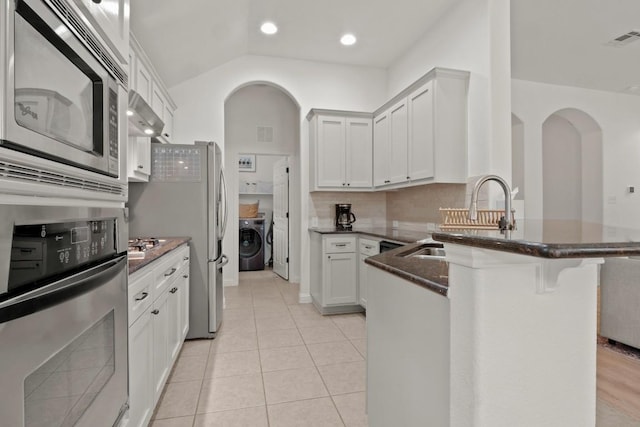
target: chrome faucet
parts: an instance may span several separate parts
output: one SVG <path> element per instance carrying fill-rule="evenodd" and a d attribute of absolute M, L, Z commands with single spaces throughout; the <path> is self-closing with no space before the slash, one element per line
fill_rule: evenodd
<path fill-rule="evenodd" d="M 498 182 L 504 191 L 505 201 L 505 209 L 504 222 L 501 218 L 499 225 L 501 231 L 513 229 L 513 220 L 511 206 L 511 192 L 508 184 L 504 179 L 496 175 L 484 175 L 476 182 L 472 193 L 469 211 L 469 220 L 477 220 L 477 201 L 480 188 L 486 181 L 494 181 Z"/>

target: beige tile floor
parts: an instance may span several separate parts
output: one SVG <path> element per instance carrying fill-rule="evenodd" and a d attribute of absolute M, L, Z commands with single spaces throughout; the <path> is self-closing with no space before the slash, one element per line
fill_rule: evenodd
<path fill-rule="evenodd" d="M 152 427 L 223 427 L 340 426 L 368 426 L 365 411 L 365 372 L 366 346 L 365 317 L 359 314 L 352 315 L 321 316 L 311 304 L 298 304 L 298 286 L 284 281 L 270 271 L 240 273 L 240 286 L 225 288 L 226 305 L 221 333 L 215 340 L 186 341 L 170 376 L 151 423 Z M 597 404 L 597 427 L 640 427 L 640 421 L 598 397 Z"/>
<path fill-rule="evenodd" d="M 273 427 L 296 426 L 368 426 L 365 411 L 365 369 L 366 347 L 365 317 L 361 314 L 321 316 L 311 304 L 298 304 L 298 285 L 286 282 L 270 271 L 240 273 L 240 286 L 225 288 L 225 307 L 220 335 L 214 340 L 186 341 L 155 411 L 152 427 L 222 426 Z"/>

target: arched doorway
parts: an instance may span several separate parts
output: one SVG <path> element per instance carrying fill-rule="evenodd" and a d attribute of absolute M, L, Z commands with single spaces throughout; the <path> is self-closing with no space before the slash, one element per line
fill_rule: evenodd
<path fill-rule="evenodd" d="M 224 107 L 225 149 L 225 162 L 227 175 L 229 212 L 228 227 L 224 244 L 230 254 L 243 254 L 240 247 L 242 239 L 239 210 L 239 204 L 259 202 L 259 212 L 264 214 L 264 231 L 260 230 L 262 244 L 264 248 L 264 262 L 267 266 L 271 253 L 271 246 L 267 245 L 266 238 L 274 213 L 274 203 L 272 194 L 274 166 L 282 159 L 287 159 L 292 170 L 289 205 L 291 210 L 289 227 L 288 246 L 294 248 L 300 246 L 295 240 L 300 238 L 299 233 L 295 232 L 299 215 L 299 179 L 295 179 L 299 172 L 300 110 L 298 103 L 284 88 L 268 82 L 251 82 L 238 87 L 226 98 Z M 225 272 L 226 285 L 238 283 L 241 260 L 230 257 L 229 265 Z M 297 256 L 290 256 L 290 263 L 299 262 Z M 249 159 L 250 166 L 239 164 L 239 159 L 245 162 Z M 254 265 L 251 269 L 257 269 Z"/>
<path fill-rule="evenodd" d="M 603 213 L 603 173 L 602 150 L 602 132 L 600 127 L 592 117 L 583 111 L 567 107 L 552 114 L 542 124 L 543 208 L 543 219 L 575 220 L 602 223 Z"/>

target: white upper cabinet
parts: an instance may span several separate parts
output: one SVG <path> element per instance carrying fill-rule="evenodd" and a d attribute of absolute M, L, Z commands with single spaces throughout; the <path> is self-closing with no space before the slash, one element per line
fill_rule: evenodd
<path fill-rule="evenodd" d="M 373 156 L 372 143 L 372 122 L 371 118 L 351 118 L 347 117 L 345 122 L 346 132 L 346 184 L 352 188 L 369 189 L 372 187 L 372 160 Z"/>
<path fill-rule="evenodd" d="M 163 122 L 164 126 L 162 133 L 157 138 L 160 142 L 167 143 L 172 142 L 176 104 L 171 98 L 165 86 L 142 48 L 132 34 L 130 38 L 130 46 L 135 58 L 135 81 L 130 83 L 130 88 L 139 93 Z"/>
<path fill-rule="evenodd" d="M 97 2 L 93 0 L 74 0 L 74 2 L 83 13 L 92 26 L 97 30 L 101 37 L 117 57 L 121 63 L 126 63 L 128 58 L 129 42 L 130 0 L 104 0 Z"/>
<path fill-rule="evenodd" d="M 311 187 L 313 191 L 344 189 L 370 190 L 372 186 L 372 160 L 373 156 L 371 115 L 366 113 L 354 113 L 341 111 L 321 110 L 312 110 L 307 117 L 310 121 L 311 164 L 310 171 Z"/>
<path fill-rule="evenodd" d="M 409 116 L 408 127 L 408 179 L 413 180 L 425 179 L 434 177 L 434 125 L 433 102 L 433 82 L 431 81 L 413 92 L 407 97 L 408 111 Z"/>
<path fill-rule="evenodd" d="M 374 186 L 385 189 L 439 182 L 444 183 L 465 183 L 467 178 L 467 93 L 469 72 L 435 68 L 391 100 L 374 114 Z"/>

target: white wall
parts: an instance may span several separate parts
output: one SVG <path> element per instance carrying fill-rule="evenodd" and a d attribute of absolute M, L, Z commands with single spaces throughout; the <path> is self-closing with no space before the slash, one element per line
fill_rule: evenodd
<path fill-rule="evenodd" d="M 577 130 L 567 120 L 556 115 L 553 115 L 543 123 L 542 137 L 543 144 L 543 218 L 548 219 L 578 220 L 582 219 L 582 182 L 581 178 L 582 172 L 581 137 Z"/>
<path fill-rule="evenodd" d="M 292 281 L 300 281 L 300 292 L 303 299 L 309 295 L 309 260 L 308 211 L 309 201 L 307 164 L 309 160 L 308 139 L 308 125 L 305 119 L 306 113 L 312 108 L 322 108 L 361 111 L 372 111 L 385 102 L 386 73 L 383 69 L 349 66 L 248 55 L 236 59 L 169 89 L 170 94 L 178 106 L 175 118 L 175 140 L 185 142 L 196 140 L 216 140 L 224 148 L 224 104 L 227 97 L 237 88 L 253 82 L 269 82 L 286 90 L 300 107 L 300 126 L 299 157 L 291 158 L 291 205 L 301 206 L 299 215 L 292 215 L 290 227 L 294 241 L 300 240 L 300 247 L 291 247 L 290 277 Z M 226 235 L 224 243 L 225 250 L 231 246 L 231 239 L 237 240 L 237 236 Z"/>
<path fill-rule="evenodd" d="M 640 176 L 638 172 L 640 163 L 640 97 L 636 96 L 513 79 L 512 84 L 512 104 L 514 114 L 523 121 L 525 144 L 525 179 L 527 191 L 525 202 L 525 210 L 528 218 L 542 218 L 542 124 L 554 112 L 568 108 L 581 110 L 593 118 L 602 130 L 603 188 L 603 220 L 605 224 L 634 228 L 638 228 L 640 215 L 640 193 L 629 194 L 625 189 L 629 185 L 640 186 Z"/>
<path fill-rule="evenodd" d="M 471 71 L 469 89 L 468 144 L 469 176 L 492 172 L 511 180 L 511 152 L 510 89 L 507 83 L 510 79 L 510 47 L 509 43 L 510 5 L 509 0 L 461 0 L 411 49 L 398 60 L 389 70 L 388 96 L 394 95 L 435 66 Z"/>

